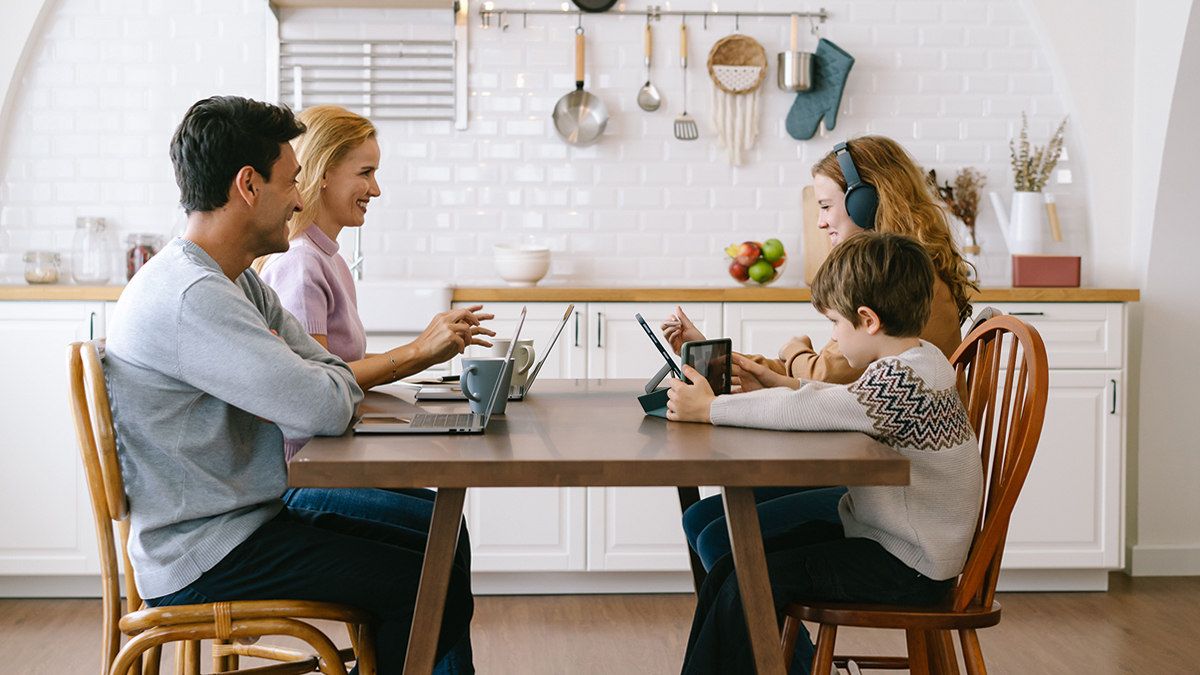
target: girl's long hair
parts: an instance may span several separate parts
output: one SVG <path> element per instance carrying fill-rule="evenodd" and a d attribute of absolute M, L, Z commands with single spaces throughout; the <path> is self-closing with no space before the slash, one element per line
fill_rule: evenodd
<path fill-rule="evenodd" d="M 327 171 L 342 162 L 351 151 L 376 135 L 376 129 L 369 120 L 338 106 L 324 105 L 306 108 L 297 117 L 306 126 L 306 131 L 292 142 L 301 170 L 297 179 L 304 207 L 300 212 L 293 215 L 288 224 L 288 240 L 292 240 L 314 223 L 321 211 L 321 186 Z M 260 272 L 269 255 L 254 260 L 253 268 Z"/>
<path fill-rule="evenodd" d="M 951 233 L 945 212 L 935 199 L 922 170 L 903 147 L 892 139 L 882 136 L 865 136 L 847 141 L 847 146 L 861 180 L 876 187 L 879 197 L 875 226 L 878 231 L 911 235 L 922 243 L 930 255 L 938 275 L 948 286 L 959 310 L 960 324 L 971 317 L 970 292 L 979 288 L 970 278 L 968 264 L 959 251 Z M 812 174 L 824 176 L 834 181 L 845 191 L 847 184 L 835 153 L 831 151 L 813 166 Z"/>

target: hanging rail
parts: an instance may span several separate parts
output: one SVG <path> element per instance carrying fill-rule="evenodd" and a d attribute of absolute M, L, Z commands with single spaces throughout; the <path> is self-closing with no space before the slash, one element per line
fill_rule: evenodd
<path fill-rule="evenodd" d="M 659 6 L 651 6 L 644 10 L 612 10 L 604 12 L 586 12 L 576 9 L 511 9 L 494 7 L 489 1 L 480 5 L 479 13 L 482 27 L 491 27 L 491 17 L 498 15 L 501 19 L 501 27 L 506 31 L 508 27 L 507 16 L 521 14 L 523 19 L 523 27 L 527 27 L 527 16 L 531 15 L 590 16 L 627 16 L 644 17 L 648 20 L 660 20 L 662 16 L 683 16 L 685 21 L 688 16 L 703 17 L 705 30 L 710 17 L 725 17 L 732 16 L 738 23 L 742 17 L 753 18 L 763 17 L 778 18 L 797 16 L 824 23 L 829 15 L 823 6 L 816 12 L 805 11 L 801 12 L 716 11 L 661 10 Z"/>

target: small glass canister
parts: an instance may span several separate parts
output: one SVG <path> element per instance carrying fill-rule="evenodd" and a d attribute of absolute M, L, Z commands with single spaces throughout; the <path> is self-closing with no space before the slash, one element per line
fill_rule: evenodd
<path fill-rule="evenodd" d="M 23 257 L 25 264 L 24 278 L 29 284 L 53 284 L 58 282 L 60 258 L 59 253 L 48 251 L 27 251 Z"/>
<path fill-rule="evenodd" d="M 71 273 L 75 283 L 83 285 L 103 285 L 109 281 L 112 271 L 111 249 L 104 218 L 90 217 L 78 217 L 76 224 L 76 231 L 73 240 L 71 266 Z"/>
<path fill-rule="evenodd" d="M 127 279 L 131 280 L 136 272 L 157 253 L 160 239 L 158 235 L 152 234 L 135 234 L 128 235 L 126 242 L 129 247 L 126 254 L 127 272 Z"/>

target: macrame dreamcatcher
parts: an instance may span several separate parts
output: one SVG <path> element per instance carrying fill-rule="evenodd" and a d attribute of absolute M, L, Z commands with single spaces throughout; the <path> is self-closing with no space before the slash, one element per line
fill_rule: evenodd
<path fill-rule="evenodd" d="M 759 87 L 767 72 L 767 57 L 764 48 L 755 40 L 745 35 L 735 34 L 721 39 L 713 46 L 708 59 L 708 70 L 714 84 L 712 106 L 713 120 L 719 135 L 721 146 L 725 148 L 731 165 L 738 166 L 743 163 L 745 151 L 753 147 L 759 131 L 758 111 L 760 94 Z"/>

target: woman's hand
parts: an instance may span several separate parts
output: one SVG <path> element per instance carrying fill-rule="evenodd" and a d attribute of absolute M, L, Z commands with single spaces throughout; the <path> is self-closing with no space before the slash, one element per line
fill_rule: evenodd
<path fill-rule="evenodd" d="M 743 393 L 765 388 L 785 386 L 794 389 L 798 389 L 800 385 L 798 380 L 780 374 L 739 354 L 734 353 L 732 357 L 734 365 L 734 371 L 731 383 L 734 389 L 734 393 Z"/>
<path fill-rule="evenodd" d="M 711 423 L 710 412 L 711 403 L 716 398 L 706 378 L 702 376 L 690 366 L 683 365 L 683 374 L 694 383 L 690 385 L 680 380 L 672 379 L 670 383 L 667 418 L 674 421 Z"/>
<path fill-rule="evenodd" d="M 468 308 L 453 310 L 436 315 L 427 328 L 411 345 L 428 365 L 444 362 L 456 355 L 463 353 L 468 346 L 475 345 L 491 347 L 491 343 L 477 336 L 495 336 L 494 332 L 482 326 L 481 321 L 493 319 L 493 314 L 479 313 L 483 306 L 477 305 Z"/>
<path fill-rule="evenodd" d="M 661 327 L 664 337 L 668 342 L 676 355 L 680 355 L 682 346 L 684 342 L 706 340 L 705 336 L 698 330 L 678 305 L 676 314 L 668 317 L 668 323 L 664 323 Z"/>

